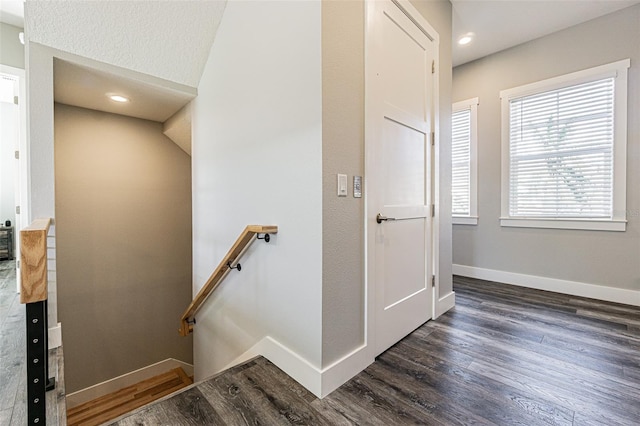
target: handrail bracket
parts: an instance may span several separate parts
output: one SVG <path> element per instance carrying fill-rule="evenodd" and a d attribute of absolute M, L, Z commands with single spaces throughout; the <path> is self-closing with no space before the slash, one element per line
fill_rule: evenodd
<path fill-rule="evenodd" d="M 259 233 L 258 235 L 257 233 L 257 237 L 255 237 L 259 240 L 263 240 L 267 243 L 271 242 L 270 241 L 270 235 L 269 233 L 265 233 L 261 238 Z"/>

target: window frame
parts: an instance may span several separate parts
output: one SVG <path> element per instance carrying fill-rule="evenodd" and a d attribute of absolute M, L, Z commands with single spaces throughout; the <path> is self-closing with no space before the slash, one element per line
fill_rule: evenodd
<path fill-rule="evenodd" d="M 457 102 L 452 105 L 452 115 L 457 112 L 468 110 L 470 111 L 470 160 L 469 173 L 470 177 L 469 210 L 469 215 L 460 215 L 452 212 L 452 224 L 457 225 L 477 225 L 478 221 L 478 165 L 477 156 L 478 146 L 477 113 L 479 102 L 479 98 L 473 98 Z"/>
<path fill-rule="evenodd" d="M 502 147 L 501 170 L 501 207 L 500 226 L 513 227 L 617 231 L 626 231 L 626 195 L 627 129 L 628 68 L 630 67 L 630 58 L 619 61 L 501 91 L 501 143 Z M 614 77 L 614 85 L 614 120 L 612 218 L 565 218 L 543 217 L 513 217 L 509 215 L 510 163 L 510 101 L 514 99 L 560 89 L 566 87 L 599 80 Z"/>

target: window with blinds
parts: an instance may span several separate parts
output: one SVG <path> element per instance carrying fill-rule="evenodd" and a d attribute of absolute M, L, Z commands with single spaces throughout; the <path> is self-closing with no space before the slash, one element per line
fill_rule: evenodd
<path fill-rule="evenodd" d="M 470 216 L 470 152 L 471 134 L 470 127 L 471 109 L 465 109 L 452 114 L 452 214 L 460 216 Z"/>
<path fill-rule="evenodd" d="M 606 78 L 601 80 L 572 86 L 511 100 L 509 104 L 510 120 L 509 134 L 510 144 L 509 173 L 509 216 L 540 217 L 612 218 L 613 164 L 614 78 Z"/>
<path fill-rule="evenodd" d="M 478 97 L 453 104 L 452 111 L 452 182 L 451 187 L 453 224 L 477 224 L 477 188 L 476 157 L 477 135 L 477 113 Z"/>
<path fill-rule="evenodd" d="M 544 220 L 542 227 L 567 227 L 579 229 L 609 229 L 600 225 L 594 228 L 589 225 L 566 222 L 569 226 L 550 224 L 550 221 L 614 221 L 623 223 L 625 218 L 626 156 L 626 78 L 629 61 L 615 63 L 502 92 L 503 112 L 503 149 L 503 195 L 502 220 L 532 219 L 534 221 L 521 225 L 511 221 L 506 226 L 536 226 L 535 220 Z"/>

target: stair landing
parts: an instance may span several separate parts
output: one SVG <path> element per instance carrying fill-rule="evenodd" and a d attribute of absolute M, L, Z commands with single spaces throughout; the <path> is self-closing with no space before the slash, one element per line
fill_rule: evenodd
<path fill-rule="evenodd" d="M 176 368 L 167 372 L 101 397 L 67 410 L 67 422 L 68 426 L 79 425 L 88 426 L 99 425 L 179 390 L 192 384 L 193 380 L 180 368 Z"/>

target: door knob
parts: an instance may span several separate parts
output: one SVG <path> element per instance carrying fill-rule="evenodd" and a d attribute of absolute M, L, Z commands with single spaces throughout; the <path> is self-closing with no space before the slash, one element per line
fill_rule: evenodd
<path fill-rule="evenodd" d="M 384 221 L 395 221 L 396 219 L 397 218 L 382 216 L 379 212 L 376 217 L 376 222 L 379 224 L 383 222 Z"/>

